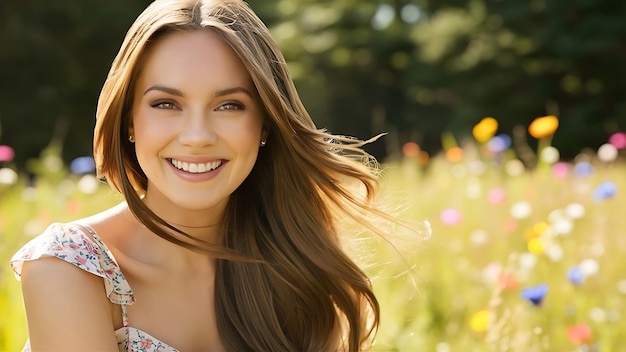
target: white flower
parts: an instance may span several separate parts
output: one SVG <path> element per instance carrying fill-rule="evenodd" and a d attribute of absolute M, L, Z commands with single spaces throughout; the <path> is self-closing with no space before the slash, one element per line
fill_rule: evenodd
<path fill-rule="evenodd" d="M 532 211 L 532 207 L 531 207 L 530 203 L 529 203 L 525 201 L 521 201 L 512 205 L 510 212 L 513 217 L 517 219 L 523 219 L 529 217 Z"/>

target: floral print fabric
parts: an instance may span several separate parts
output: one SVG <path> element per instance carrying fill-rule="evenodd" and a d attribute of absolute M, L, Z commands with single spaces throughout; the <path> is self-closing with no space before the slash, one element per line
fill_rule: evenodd
<path fill-rule="evenodd" d="M 128 326 L 126 315 L 126 305 L 133 304 L 135 300 L 132 290 L 111 253 L 93 230 L 89 226 L 81 225 L 53 223 L 43 233 L 29 242 L 12 257 L 11 264 L 18 280 L 21 274 L 22 266 L 25 261 L 35 260 L 45 256 L 55 257 L 74 265 L 79 268 L 104 279 L 106 294 L 110 301 L 121 306 L 123 314 L 124 327 L 118 329 L 115 333 L 120 351 L 145 352 L 176 352 L 177 350 L 171 347 L 142 331 Z M 30 352 L 30 346 L 27 342 L 22 352 Z M 85 234 L 84 230 L 88 231 L 92 238 Z"/>

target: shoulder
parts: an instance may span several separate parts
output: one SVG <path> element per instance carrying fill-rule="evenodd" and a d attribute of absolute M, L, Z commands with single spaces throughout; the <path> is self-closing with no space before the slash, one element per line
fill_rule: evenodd
<path fill-rule="evenodd" d="M 103 277 L 105 276 L 104 270 L 99 263 L 99 257 L 103 256 L 102 249 L 78 226 L 59 223 L 53 223 L 41 234 L 30 241 L 19 250 L 11 259 L 11 264 L 18 278 L 22 276 L 22 272 L 24 263 L 47 257 L 55 257 L 71 264 L 92 274 Z"/>
<path fill-rule="evenodd" d="M 105 293 L 104 280 L 76 266 L 50 256 L 44 256 L 36 260 L 24 262 L 21 270 L 22 292 L 26 313 L 31 346 L 35 349 L 42 347 L 63 350 L 71 350 L 77 348 L 84 348 L 91 345 L 104 350 L 113 350 L 116 344 L 113 334 L 113 322 L 111 312 L 111 305 Z"/>
<path fill-rule="evenodd" d="M 86 280 L 99 283 L 99 294 L 105 293 L 104 297 L 117 304 L 134 304 L 134 295 L 126 279 L 111 252 L 90 227 L 72 223 L 68 224 L 53 223 L 41 234 L 24 245 L 11 259 L 11 265 L 18 280 L 26 281 L 26 267 L 30 273 L 31 277 L 35 277 L 37 282 L 43 285 L 52 285 L 59 283 L 73 285 L 72 280 Z M 55 278 L 55 282 L 45 281 L 46 277 Z"/>

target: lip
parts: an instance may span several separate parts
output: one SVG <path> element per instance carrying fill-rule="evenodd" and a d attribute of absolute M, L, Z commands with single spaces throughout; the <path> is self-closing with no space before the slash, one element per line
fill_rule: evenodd
<path fill-rule="evenodd" d="M 164 160 L 178 177 L 186 181 L 193 182 L 202 182 L 210 180 L 217 176 L 228 162 L 228 160 L 217 158 L 180 157 L 174 157 L 172 158 L 165 158 Z M 178 168 L 172 164 L 172 159 L 181 162 L 196 164 L 209 164 L 219 162 L 221 163 L 214 169 L 201 172 L 190 172 Z"/>

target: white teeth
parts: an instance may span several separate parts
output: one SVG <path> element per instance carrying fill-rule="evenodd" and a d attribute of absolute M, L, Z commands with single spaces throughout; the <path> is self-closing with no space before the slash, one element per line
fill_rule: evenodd
<path fill-rule="evenodd" d="M 171 159 L 171 164 L 178 169 L 186 171 L 192 173 L 201 173 L 213 170 L 217 168 L 222 164 L 221 160 L 204 163 L 194 163 L 184 162 L 173 159 Z"/>

